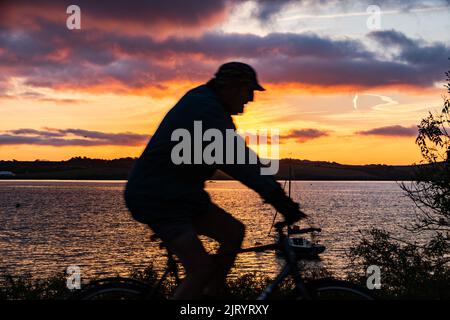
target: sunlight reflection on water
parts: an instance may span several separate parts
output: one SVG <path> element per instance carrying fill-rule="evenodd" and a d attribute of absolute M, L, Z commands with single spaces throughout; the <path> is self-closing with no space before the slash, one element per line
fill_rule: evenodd
<path fill-rule="evenodd" d="M 2 257 L 0 274 L 28 274 L 37 279 L 64 271 L 68 265 L 80 265 L 84 278 L 109 275 L 127 275 L 131 268 L 143 268 L 152 262 L 160 271 L 165 262 L 164 252 L 158 248 L 158 244 L 150 241 L 150 232 L 147 227 L 132 220 L 125 207 L 122 196 L 124 181 L 10 181 L 0 181 L 0 253 Z M 324 230 L 318 240 L 328 248 L 322 255 L 322 263 L 329 271 L 341 276 L 347 261 L 344 250 L 360 238 L 359 230 L 366 230 L 372 227 L 382 228 L 396 232 L 401 236 L 407 236 L 401 226 L 410 223 L 414 216 L 414 206 L 395 182 L 352 182 L 303 181 L 292 183 L 292 197 L 301 203 L 304 211 L 308 213 L 316 226 L 320 226 Z M 246 224 L 247 230 L 244 246 L 252 246 L 256 243 L 270 243 L 274 236 L 268 234 L 275 211 L 268 205 L 264 205 L 256 194 L 238 182 L 230 181 L 215 181 L 207 184 L 207 190 L 215 201 Z M 261 271 L 270 276 L 279 270 L 281 263 L 272 252 L 243 254 L 238 257 L 232 276 L 246 272 Z M 213 241 L 203 238 L 209 251 L 216 247 Z"/>

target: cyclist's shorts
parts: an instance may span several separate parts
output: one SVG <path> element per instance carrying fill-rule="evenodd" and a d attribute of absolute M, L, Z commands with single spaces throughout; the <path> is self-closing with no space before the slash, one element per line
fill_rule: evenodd
<path fill-rule="evenodd" d="M 174 239 L 183 234 L 188 233 L 196 233 L 193 224 L 192 218 L 187 217 L 174 219 L 172 219 L 169 221 L 163 221 L 153 222 L 147 223 L 152 230 L 162 241 L 166 243 L 170 243 Z"/>
<path fill-rule="evenodd" d="M 189 232 L 195 232 L 193 222 L 193 218 L 201 218 L 202 215 L 206 215 L 209 211 L 213 209 L 214 204 L 212 202 L 202 203 L 198 203 L 194 205 L 182 202 L 175 202 L 166 203 L 163 201 L 153 201 L 143 202 L 127 201 L 127 206 L 135 220 L 148 225 L 157 236 L 167 243 L 184 233 Z"/>

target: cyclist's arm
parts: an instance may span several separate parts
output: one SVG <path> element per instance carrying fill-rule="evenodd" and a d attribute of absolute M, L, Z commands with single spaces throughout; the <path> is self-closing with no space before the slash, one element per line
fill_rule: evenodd
<path fill-rule="evenodd" d="M 260 172 L 264 167 L 256 153 L 248 147 L 240 136 L 236 136 L 235 143 L 239 138 L 244 148 L 238 148 L 236 142 L 233 146 L 234 161 L 227 163 L 226 158 L 227 148 L 225 140 L 227 130 L 231 130 L 235 131 L 236 129 L 231 117 L 226 114 L 221 105 L 205 105 L 198 109 L 202 109 L 203 128 L 208 129 L 210 128 L 219 130 L 224 138 L 223 163 L 216 166 L 219 169 L 258 193 L 266 201 L 272 204 L 280 199 L 281 195 L 285 195 L 280 185 L 275 179 L 273 175 L 264 175 Z M 243 152 L 246 160 L 244 164 L 237 164 L 237 152 Z M 256 163 L 249 163 L 248 159 L 256 159 Z"/>

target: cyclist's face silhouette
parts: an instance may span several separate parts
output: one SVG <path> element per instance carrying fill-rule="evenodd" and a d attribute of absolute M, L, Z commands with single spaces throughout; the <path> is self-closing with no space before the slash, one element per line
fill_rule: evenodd
<path fill-rule="evenodd" d="M 235 115 L 240 114 L 244 112 L 244 105 L 249 102 L 254 101 L 254 91 L 252 87 L 248 85 L 241 85 L 238 87 L 234 88 L 230 94 L 228 100 L 228 106 L 230 114 Z"/>

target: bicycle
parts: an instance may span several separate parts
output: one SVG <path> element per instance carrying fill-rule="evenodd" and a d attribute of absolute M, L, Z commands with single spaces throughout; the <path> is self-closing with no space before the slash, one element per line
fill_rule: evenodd
<path fill-rule="evenodd" d="M 284 222 L 279 222 L 275 224 L 275 228 L 278 234 L 278 238 L 276 242 L 269 244 L 240 249 L 237 253 L 252 252 L 260 252 L 273 250 L 285 259 L 285 265 L 276 277 L 272 280 L 258 297 L 257 300 L 267 300 L 278 286 L 290 275 L 292 276 L 295 284 L 294 295 L 295 299 L 312 300 L 375 300 L 370 292 L 364 288 L 359 287 L 347 281 L 326 278 L 314 280 L 308 282 L 303 280 L 300 274 L 297 262 L 300 261 L 310 259 L 311 253 L 306 250 L 297 251 L 293 249 L 289 236 L 283 231 L 284 227 L 289 226 Z M 87 300 L 106 300 L 119 299 L 123 300 L 128 299 L 138 300 L 145 299 L 155 299 L 162 298 L 158 293 L 163 283 L 171 273 L 175 279 L 176 286 L 180 283 L 178 263 L 173 254 L 165 247 L 167 251 L 167 268 L 155 285 L 128 278 L 118 277 L 105 279 L 92 282 L 89 286 L 76 295 L 76 299 Z M 305 229 L 299 229 L 294 233 L 301 234 L 321 232 L 321 229 L 313 228 L 307 228 Z M 153 240 L 157 239 L 153 236 Z"/>

